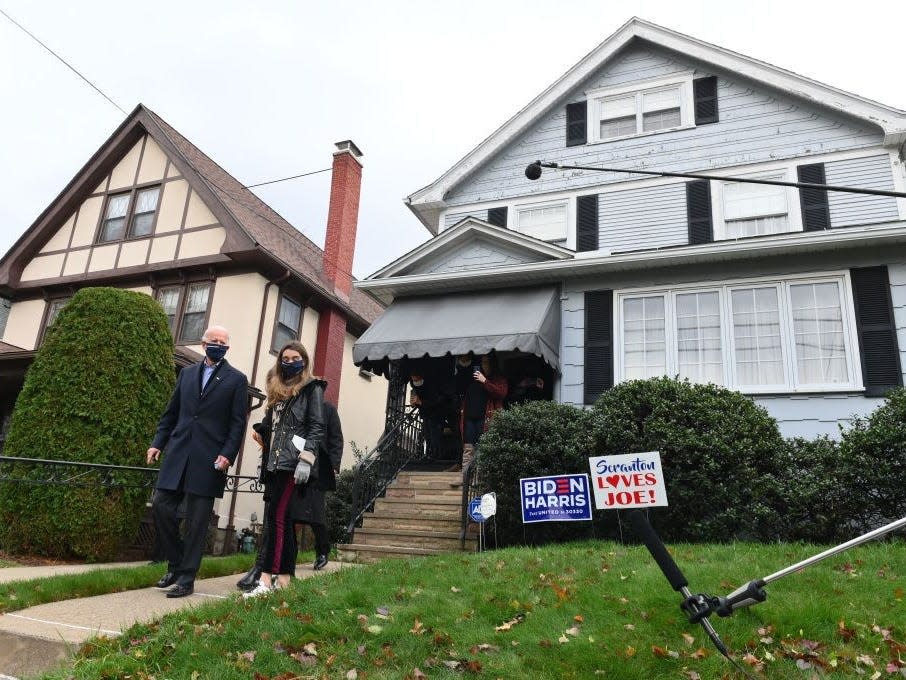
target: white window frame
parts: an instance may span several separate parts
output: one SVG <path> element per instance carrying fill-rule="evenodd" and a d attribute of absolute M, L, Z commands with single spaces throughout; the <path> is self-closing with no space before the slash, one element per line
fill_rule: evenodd
<path fill-rule="evenodd" d="M 724 205 L 724 186 L 735 183 L 729 180 L 711 180 L 712 214 L 715 241 L 730 240 L 738 240 L 742 238 L 756 238 L 756 236 L 736 237 L 727 236 L 727 230 Z M 788 209 L 787 215 L 788 223 L 788 230 L 767 236 L 787 233 L 797 233 L 803 231 L 799 190 L 795 187 L 782 187 L 785 191 Z M 796 165 L 785 165 L 760 170 L 756 172 L 748 172 L 744 174 L 736 174 L 732 176 L 746 178 L 771 178 L 780 181 L 797 182 Z"/>
<path fill-rule="evenodd" d="M 720 302 L 721 348 L 724 365 L 725 387 L 750 394 L 845 392 L 864 391 L 851 281 L 848 271 L 832 271 L 820 273 L 719 281 L 709 285 L 696 284 L 680 285 L 664 288 L 639 288 L 616 291 L 613 309 L 613 326 L 617 331 L 614 340 L 614 357 L 615 383 L 627 380 L 624 362 L 624 340 L 623 299 L 629 298 L 660 296 L 665 297 L 665 326 L 667 353 L 665 375 L 674 376 L 679 373 L 676 313 L 676 295 L 686 293 L 718 292 Z M 817 284 L 835 282 L 840 293 L 843 333 L 848 374 L 848 383 L 798 384 L 790 286 L 800 284 Z M 735 358 L 735 343 L 732 322 L 731 291 L 774 286 L 778 291 L 784 383 L 773 385 L 743 385 L 738 382 Z"/>
<path fill-rule="evenodd" d="M 541 202 L 523 203 L 515 204 L 513 211 L 514 215 L 512 220 L 513 224 L 509 228 L 524 235 L 543 241 L 561 243 L 569 243 L 570 233 L 575 231 L 575 227 L 572 221 L 572 216 L 573 210 L 571 206 L 572 201 L 568 198 L 545 201 Z M 524 211 L 548 208 L 563 207 L 565 215 L 562 233 L 554 237 L 548 236 L 540 236 L 528 233 L 524 231 L 521 225 L 521 216 Z"/>
<path fill-rule="evenodd" d="M 692 71 L 669 77 L 638 82 L 625 86 L 600 88 L 586 92 L 588 102 L 587 117 L 588 143 L 593 144 L 612 142 L 619 140 L 651 135 L 695 127 L 694 114 L 693 75 Z M 679 85 L 680 111 L 681 123 L 677 126 L 650 131 L 643 131 L 642 118 L 642 99 L 645 94 Z M 633 95 L 636 99 L 636 130 L 634 134 L 603 138 L 600 135 L 600 125 L 602 118 L 602 109 L 605 99 Z"/>

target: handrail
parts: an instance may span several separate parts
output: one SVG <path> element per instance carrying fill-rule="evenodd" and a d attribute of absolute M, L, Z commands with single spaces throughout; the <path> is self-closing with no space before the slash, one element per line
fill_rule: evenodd
<path fill-rule="evenodd" d="M 347 526 L 348 540 L 352 542 L 355 529 L 366 512 L 373 509 L 374 501 L 385 493 L 386 489 L 404 466 L 424 453 L 423 446 L 421 416 L 415 407 L 407 407 L 402 417 L 387 429 L 367 456 L 355 466 L 352 503 L 349 522 Z"/>
<path fill-rule="evenodd" d="M 460 546 L 463 551 L 465 547 L 466 536 L 470 520 L 468 508 L 471 499 L 477 496 L 479 488 L 478 479 L 478 471 L 479 449 L 476 447 L 474 451 L 474 457 L 463 470 L 463 477 L 461 507 Z"/>
<path fill-rule="evenodd" d="M 28 458 L 22 457 L 0 456 L 0 482 L 36 484 L 53 484 L 86 487 L 154 488 L 159 470 L 155 467 L 128 466 L 74 461 Z M 227 475 L 227 490 L 235 490 L 239 492 L 261 493 L 263 489 L 257 476 Z M 27 470 L 41 470 L 40 475 L 28 475 Z M 135 476 L 131 479 L 125 479 L 126 472 Z"/>

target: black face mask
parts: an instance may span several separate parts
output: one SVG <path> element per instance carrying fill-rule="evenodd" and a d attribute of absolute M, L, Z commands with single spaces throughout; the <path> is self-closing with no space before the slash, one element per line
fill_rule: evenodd
<path fill-rule="evenodd" d="M 205 344 L 205 354 L 212 362 L 216 363 L 223 359 L 229 347 L 228 345 L 210 344 Z"/>
<path fill-rule="evenodd" d="M 300 359 L 293 362 L 281 361 L 280 368 L 281 374 L 284 379 L 288 379 L 294 377 L 303 371 L 305 367 L 305 363 L 304 360 Z"/>

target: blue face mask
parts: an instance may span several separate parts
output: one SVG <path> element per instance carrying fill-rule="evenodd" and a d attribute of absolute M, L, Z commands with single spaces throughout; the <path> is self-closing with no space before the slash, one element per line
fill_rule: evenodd
<path fill-rule="evenodd" d="M 304 360 L 300 359 L 293 362 L 281 361 L 280 370 L 284 379 L 286 379 L 294 377 L 304 370 L 305 366 Z"/>
<path fill-rule="evenodd" d="M 229 347 L 228 345 L 210 344 L 205 344 L 205 354 L 212 362 L 216 363 L 223 359 Z"/>

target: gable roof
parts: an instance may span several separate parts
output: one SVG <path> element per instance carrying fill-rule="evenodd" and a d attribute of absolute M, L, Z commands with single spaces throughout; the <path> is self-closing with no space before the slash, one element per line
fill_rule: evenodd
<path fill-rule="evenodd" d="M 248 254 L 260 253 L 313 289 L 318 296 L 347 313 L 355 326 L 367 326 L 378 317 L 384 307 L 367 293 L 353 288 L 348 302 L 333 292 L 333 286 L 323 273 L 322 264 L 323 251 L 231 175 L 150 109 L 139 104 L 0 261 L 0 287 L 8 287 L 17 277 L 15 269 L 22 261 L 34 255 L 69 215 L 76 205 L 89 195 L 110 169 L 142 135 L 147 134 L 152 137 L 227 231 L 222 253 L 235 258 Z"/>
<path fill-rule="evenodd" d="M 405 272 L 420 262 L 435 258 L 442 253 L 454 251 L 473 238 L 482 238 L 493 243 L 499 243 L 513 249 L 533 255 L 536 259 L 547 260 L 567 259 L 575 256 L 572 250 L 508 229 L 493 225 L 483 220 L 473 217 L 467 217 L 428 241 L 405 254 L 371 275 L 367 280 L 388 278 Z"/>
<path fill-rule="evenodd" d="M 431 184 L 408 196 L 405 202 L 432 234 L 438 231 L 437 217 L 443 208 L 446 194 L 571 94 L 581 83 L 604 65 L 633 40 L 642 40 L 725 70 L 732 71 L 773 88 L 865 121 L 883 130 L 885 145 L 897 146 L 906 141 L 906 112 L 887 106 L 772 65 L 637 18 L 632 18 L 580 61 Z"/>

